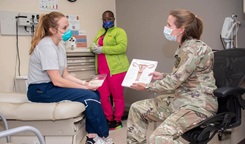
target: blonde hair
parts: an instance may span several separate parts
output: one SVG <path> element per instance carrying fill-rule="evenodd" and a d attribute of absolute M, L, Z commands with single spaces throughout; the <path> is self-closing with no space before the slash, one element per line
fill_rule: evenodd
<path fill-rule="evenodd" d="M 187 10 L 175 9 L 177 10 L 174 10 L 170 11 L 170 15 L 174 16 L 176 19 L 174 23 L 175 24 L 177 28 L 184 27 L 185 29 L 184 35 L 182 37 L 181 42 L 183 42 L 187 39 L 193 39 L 191 38 L 200 39 L 201 36 L 203 31 L 203 24 L 202 20 L 191 12 Z"/>
<path fill-rule="evenodd" d="M 57 22 L 60 18 L 65 17 L 65 15 L 59 12 L 51 12 L 51 13 L 43 15 L 40 16 L 38 24 L 35 30 L 34 35 L 31 42 L 31 47 L 29 51 L 30 56 L 34 50 L 36 46 L 40 41 L 40 40 L 46 36 L 51 36 L 52 34 L 49 30 L 49 28 L 56 28 L 57 30 L 58 26 Z"/>

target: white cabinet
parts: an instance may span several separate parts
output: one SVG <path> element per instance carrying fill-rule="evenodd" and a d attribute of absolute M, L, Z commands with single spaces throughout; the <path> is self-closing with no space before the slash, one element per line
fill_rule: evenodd
<path fill-rule="evenodd" d="M 91 80 L 92 78 L 95 74 L 95 58 L 93 53 L 91 53 L 89 49 L 85 48 L 77 48 L 73 50 L 68 50 L 67 53 L 67 68 L 69 73 L 74 76 L 80 79 L 85 80 Z"/>

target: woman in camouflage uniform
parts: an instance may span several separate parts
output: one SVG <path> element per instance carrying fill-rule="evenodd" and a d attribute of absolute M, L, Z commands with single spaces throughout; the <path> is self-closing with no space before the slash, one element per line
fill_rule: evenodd
<path fill-rule="evenodd" d="M 178 42 L 179 46 L 176 51 L 175 54 L 176 61 L 172 72 L 169 74 L 157 72 L 152 72 L 154 82 L 153 82 L 146 86 L 144 83 L 135 83 L 130 87 L 137 90 L 145 90 L 159 92 L 166 92 L 173 91 L 174 95 L 164 96 L 159 96 L 153 99 L 148 99 L 139 101 L 132 104 L 130 110 L 127 123 L 127 144 L 142 143 L 146 143 L 146 132 L 149 123 L 155 121 L 162 122 L 153 132 L 150 136 L 148 142 L 152 144 L 165 144 L 182 143 L 176 139 L 185 132 L 193 128 L 199 123 L 209 117 L 213 116 L 217 111 L 218 104 L 217 100 L 213 94 L 213 90 L 216 89 L 215 81 L 212 68 L 214 59 L 212 49 L 200 39 L 203 29 L 203 21 L 191 12 L 186 10 L 172 10 L 168 17 L 167 24 L 164 28 L 164 35 L 169 40 Z"/>

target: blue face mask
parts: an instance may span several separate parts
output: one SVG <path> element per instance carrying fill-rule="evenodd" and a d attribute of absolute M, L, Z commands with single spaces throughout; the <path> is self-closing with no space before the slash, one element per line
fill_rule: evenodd
<path fill-rule="evenodd" d="M 173 30 L 165 26 L 163 32 L 165 36 L 165 38 L 169 40 L 170 41 L 176 41 L 177 40 L 177 36 L 172 36 L 171 34 Z"/>
<path fill-rule="evenodd" d="M 103 27 L 106 29 L 112 28 L 114 26 L 114 22 L 112 21 L 107 21 L 103 22 Z"/>
<path fill-rule="evenodd" d="M 64 42 L 70 39 L 72 35 L 72 31 L 69 29 L 62 34 L 62 39 Z"/>

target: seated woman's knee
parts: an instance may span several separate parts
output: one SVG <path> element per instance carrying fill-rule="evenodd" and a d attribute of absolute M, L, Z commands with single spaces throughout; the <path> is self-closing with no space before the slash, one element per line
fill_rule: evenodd
<path fill-rule="evenodd" d="M 100 98 L 100 97 L 98 93 L 96 92 L 91 91 L 90 96 L 91 99 L 98 100 L 99 102 Z"/>

